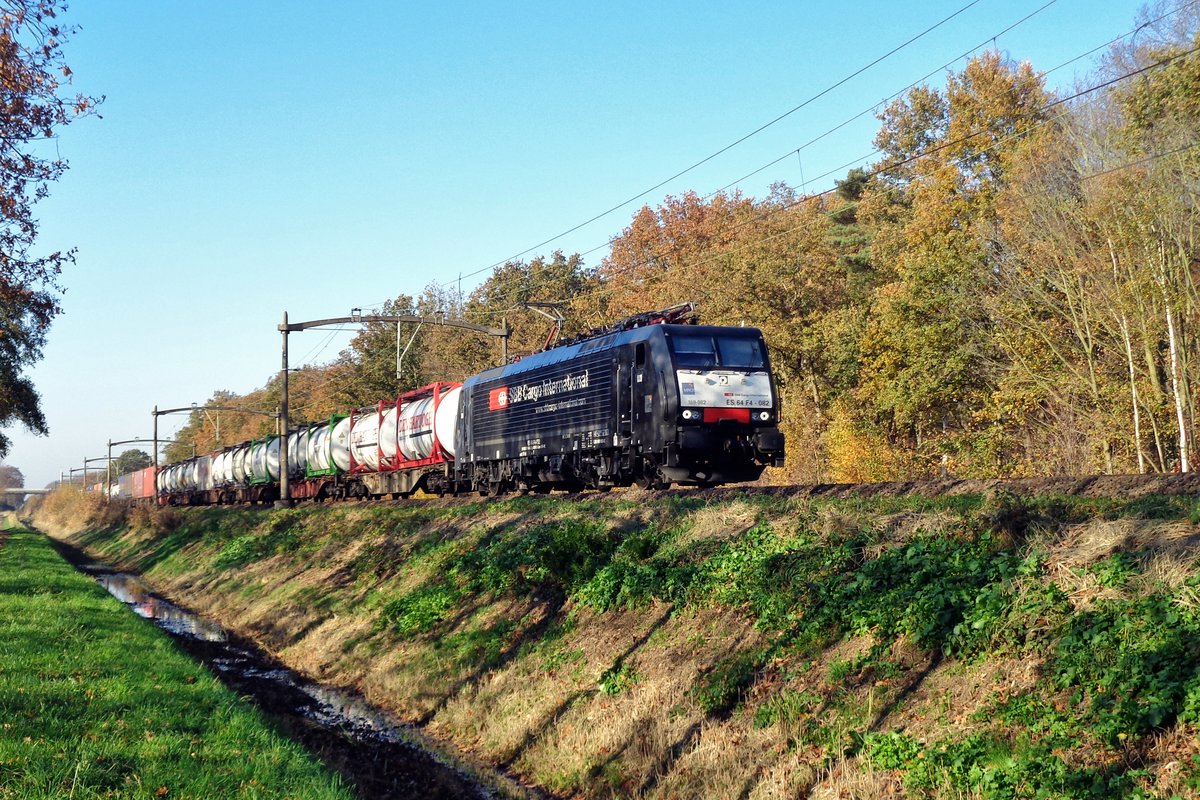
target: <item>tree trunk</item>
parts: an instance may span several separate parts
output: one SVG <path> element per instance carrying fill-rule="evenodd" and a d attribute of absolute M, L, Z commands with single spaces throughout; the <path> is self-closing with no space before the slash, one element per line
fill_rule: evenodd
<path fill-rule="evenodd" d="M 1185 410 L 1184 388 L 1181 383 L 1179 349 L 1173 309 L 1168 300 L 1166 306 L 1166 316 L 1172 390 L 1174 397 L 1178 428 L 1178 433 L 1180 464 L 1180 472 L 1185 473 L 1190 473 L 1188 428 Z"/>
<path fill-rule="evenodd" d="M 1125 347 L 1130 386 L 1135 448 L 1136 450 L 1139 474 L 1144 474 L 1146 470 L 1145 457 L 1142 444 L 1140 402 L 1137 384 L 1132 345 L 1128 322 L 1123 313 L 1120 319 L 1120 326 L 1123 336 Z"/>

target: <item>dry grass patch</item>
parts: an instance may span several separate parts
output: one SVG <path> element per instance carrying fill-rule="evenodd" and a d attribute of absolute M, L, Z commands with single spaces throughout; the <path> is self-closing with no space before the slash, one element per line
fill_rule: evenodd
<path fill-rule="evenodd" d="M 876 800 L 880 798 L 893 798 L 906 796 L 902 782 L 893 772 L 876 770 L 866 759 L 840 757 L 823 769 L 808 794 L 809 800 Z"/>
<path fill-rule="evenodd" d="M 434 729 L 474 748 L 493 761 L 509 764 L 540 784 L 561 790 L 582 790 L 587 797 L 644 792 L 672 770 L 674 760 L 692 747 L 706 715 L 690 695 L 703 671 L 730 654 L 761 644 L 759 636 L 739 614 L 726 610 L 672 616 L 670 607 L 657 603 L 646 609 L 599 615 L 577 608 L 574 628 L 548 647 L 540 648 L 494 672 L 450 701 L 433 720 Z"/>
<path fill-rule="evenodd" d="M 334 614 L 309 631 L 307 635 L 282 654 L 297 670 L 324 679 L 328 677 L 343 686 L 352 686 L 361 682 L 369 672 L 377 656 L 373 648 L 366 646 L 375 632 L 373 623 L 368 619 L 358 616 Z"/>
<path fill-rule="evenodd" d="M 880 531 L 886 540 L 897 543 L 907 543 L 922 535 L 931 534 L 955 535 L 961 530 L 962 522 L 961 517 L 947 511 L 925 512 L 905 511 L 878 517 L 873 526 L 876 530 Z"/>
<path fill-rule="evenodd" d="M 375 702 L 398 712 L 407 719 L 425 722 L 441 718 L 445 708 L 492 680 L 493 671 L 511 660 L 522 643 L 531 638 L 547 624 L 555 607 L 527 599 L 502 598 L 488 602 L 482 600 L 464 608 L 436 634 L 412 639 L 398 639 L 372 625 L 371 633 L 346 640 L 343 657 L 336 668 L 341 671 L 343 665 L 366 665 L 362 680 L 364 693 Z"/>
<path fill-rule="evenodd" d="M 435 729 L 472 740 L 480 746 L 484 755 L 496 761 L 514 761 L 577 699 L 597 693 L 600 676 L 620 657 L 628 660 L 669 612 L 662 607 L 650 612 L 633 612 L 605 615 L 603 625 L 595 614 L 582 609 L 575 610 L 575 627 L 550 647 L 545 646 L 521 659 L 511 662 L 451 700 L 433 721 Z"/>
<path fill-rule="evenodd" d="M 654 784 L 647 796 L 661 798 L 696 797 L 719 797 L 736 798 L 748 796 L 780 760 L 788 760 L 786 746 L 781 744 L 773 731 L 753 727 L 750 716 L 740 712 L 726 721 L 702 720 L 687 731 L 692 735 L 685 741 L 672 743 L 671 748 L 685 747 L 666 773 L 653 775 Z"/>
<path fill-rule="evenodd" d="M 1200 730 L 1190 725 L 1178 725 L 1154 737 L 1144 754 L 1147 774 L 1140 780 L 1141 787 L 1153 796 L 1175 798 L 1198 797 L 1194 774 L 1188 776 L 1195 759 L 1200 758 Z"/>
<path fill-rule="evenodd" d="M 915 686 L 903 705 L 882 721 L 879 730 L 905 731 L 919 742 L 932 742 L 943 736 L 948 728 L 957 736 L 962 737 L 989 727 L 989 722 L 973 719 L 973 715 L 1000 699 L 1020 695 L 1033 689 L 1038 683 L 1041 660 L 1029 657 L 990 660 L 985 662 L 967 664 L 956 662 L 936 667 Z"/>
<path fill-rule="evenodd" d="M 1050 578 L 1067 593 L 1076 609 L 1088 609 L 1101 600 L 1149 594 L 1164 586 L 1181 593 L 1185 604 L 1200 605 L 1200 597 L 1187 581 L 1195 575 L 1200 556 L 1200 530 L 1188 522 L 1123 518 L 1116 520 L 1096 520 L 1067 527 L 1048 552 L 1047 569 Z M 1092 568 L 1105 559 L 1121 553 L 1139 554 L 1140 569 L 1126 586 L 1105 585 L 1106 579 Z"/>
<path fill-rule="evenodd" d="M 823 761 L 823 754 L 818 748 L 808 747 L 798 747 L 782 754 L 759 775 L 758 779 L 747 796 L 747 800 L 778 800 L 782 798 L 795 798 L 807 796 L 822 774 L 820 765 Z"/>
<path fill-rule="evenodd" d="M 715 504 L 706 506 L 692 513 L 688 518 L 689 525 L 687 529 L 676 541 L 676 545 L 681 547 L 690 544 L 709 541 L 718 542 L 728 541 L 750 530 L 758 521 L 760 511 L 745 501 L 738 500 L 725 504 Z"/>
<path fill-rule="evenodd" d="M 82 487 L 67 484 L 59 486 L 42 498 L 33 515 L 33 522 L 39 530 L 52 532 L 60 538 L 64 538 L 88 529 L 101 514 L 104 499 L 97 494 L 84 491 Z"/>

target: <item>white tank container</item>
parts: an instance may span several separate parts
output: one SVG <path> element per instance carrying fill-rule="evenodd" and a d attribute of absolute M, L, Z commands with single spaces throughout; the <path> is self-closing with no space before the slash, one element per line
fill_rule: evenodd
<path fill-rule="evenodd" d="M 309 438 L 307 450 L 307 468 L 312 471 L 319 472 L 330 470 L 330 429 L 328 423 L 323 423 L 312 430 Z"/>
<path fill-rule="evenodd" d="M 431 454 L 433 445 L 434 401 L 432 396 L 407 404 L 402 407 L 397 423 L 398 448 L 404 460 L 414 460 L 426 458 Z"/>
<path fill-rule="evenodd" d="M 397 422 L 398 410 L 394 404 L 384 410 L 380 421 L 378 434 L 381 457 L 385 463 L 390 463 L 395 460 L 398 452 L 397 431 Z"/>
<path fill-rule="evenodd" d="M 243 444 L 238 446 L 233 450 L 232 457 L 232 470 L 235 483 L 244 483 L 248 478 L 248 459 L 250 452 L 248 444 Z"/>
<path fill-rule="evenodd" d="M 441 396 L 440 401 L 435 411 L 434 428 L 438 442 L 449 458 L 453 459 L 456 455 L 455 440 L 459 415 L 459 409 L 462 387 L 458 386 Z"/>
<path fill-rule="evenodd" d="M 207 491 L 213 489 L 213 483 L 211 471 L 211 455 L 205 455 L 197 457 L 197 489 Z"/>
<path fill-rule="evenodd" d="M 277 436 L 273 436 L 268 441 L 265 448 L 265 453 L 266 467 L 269 480 L 274 481 L 278 481 L 280 476 L 280 438 Z"/>
<path fill-rule="evenodd" d="M 458 405 L 461 395 L 461 387 L 456 387 L 436 398 L 430 396 L 403 404 L 399 412 L 393 407 L 385 410 L 380 424 L 379 445 L 384 460 L 388 462 L 397 459 L 410 461 L 427 458 L 433 455 L 433 444 L 435 431 L 438 443 L 450 459 L 455 455 L 454 439 L 458 420 Z"/>
<path fill-rule="evenodd" d="M 380 415 L 376 409 L 371 409 L 354 415 L 352 427 L 350 431 L 350 448 L 353 454 L 355 463 L 366 467 L 372 471 L 378 471 L 380 464 Z"/>
<path fill-rule="evenodd" d="M 330 457 L 333 464 L 342 471 L 348 471 L 350 467 L 349 442 L 352 416 L 348 416 L 335 424 L 329 436 Z"/>
<path fill-rule="evenodd" d="M 310 430 L 306 428 L 290 432 L 288 439 L 288 464 L 290 477 L 298 477 L 303 476 L 307 462 L 307 443 Z"/>
<path fill-rule="evenodd" d="M 251 481 L 257 483 L 265 482 L 269 480 L 267 461 L 267 442 L 263 441 L 257 441 L 250 444 L 249 475 Z"/>

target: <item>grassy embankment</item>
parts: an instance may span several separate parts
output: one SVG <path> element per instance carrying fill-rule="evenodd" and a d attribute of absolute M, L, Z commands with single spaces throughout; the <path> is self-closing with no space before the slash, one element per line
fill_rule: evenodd
<path fill-rule="evenodd" d="M 563 795 L 754 798 L 803 796 L 1026 797 L 1200 796 L 1200 566 L 1200 506 L 1190 498 L 1143 498 L 1135 501 L 962 496 L 823 501 L 745 497 L 711 504 L 698 497 L 616 493 L 572 503 L 555 498 L 363 507 L 141 512 L 82 525 L 66 498 L 45 504 L 39 523 L 103 557 L 141 571 L 162 589 L 251 635 L 303 671 L 349 686 L 465 748 Z"/>
<path fill-rule="evenodd" d="M 354 796 L 298 746 L 274 734 L 251 707 L 218 684 L 203 668 L 177 650 L 167 636 L 137 617 L 97 585 L 64 562 L 41 534 L 12 529 L 0 532 L 0 797 L 24 800 L 107 798 L 349 798 Z"/>

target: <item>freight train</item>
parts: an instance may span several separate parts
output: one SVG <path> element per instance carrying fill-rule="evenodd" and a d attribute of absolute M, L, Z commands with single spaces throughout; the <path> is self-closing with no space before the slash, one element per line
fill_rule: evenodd
<path fill-rule="evenodd" d="M 766 466 L 783 466 L 784 438 L 779 429 L 779 399 L 762 333 L 754 328 L 698 325 L 690 305 L 641 315 L 455 383 L 437 382 L 386 401 L 288 431 L 286 440 L 289 495 L 295 499 L 407 497 L 420 490 L 430 495 L 599 490 L 632 485 L 660 489 L 673 485 L 707 486 L 758 479 Z M 280 437 L 272 436 L 186 459 L 160 469 L 152 485 L 161 506 L 269 502 L 280 498 Z"/>

